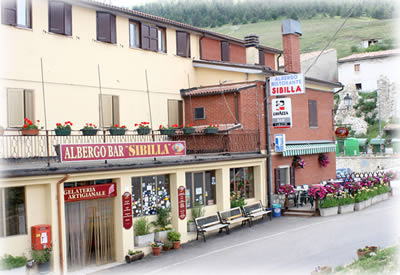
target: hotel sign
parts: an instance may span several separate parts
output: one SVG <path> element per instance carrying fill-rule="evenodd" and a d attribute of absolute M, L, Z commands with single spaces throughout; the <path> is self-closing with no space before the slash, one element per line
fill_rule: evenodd
<path fill-rule="evenodd" d="M 179 156 L 186 155 L 186 146 L 185 141 L 171 141 L 166 142 L 155 142 L 133 143 L 112 143 L 90 144 L 64 144 L 58 145 L 56 149 L 61 162 L 88 161 L 97 160 L 125 159 L 151 157 L 172 156 Z"/>
<path fill-rule="evenodd" d="M 303 94 L 305 93 L 305 87 L 304 82 L 305 84 L 304 75 L 302 74 L 291 74 L 287 75 L 282 75 L 278 76 L 270 77 L 269 82 L 270 96 L 290 95 Z"/>
<path fill-rule="evenodd" d="M 107 198 L 116 197 L 116 183 L 111 183 L 107 184 L 89 185 L 76 187 L 64 188 L 64 202 L 72 202 L 76 201 L 87 200 Z"/>

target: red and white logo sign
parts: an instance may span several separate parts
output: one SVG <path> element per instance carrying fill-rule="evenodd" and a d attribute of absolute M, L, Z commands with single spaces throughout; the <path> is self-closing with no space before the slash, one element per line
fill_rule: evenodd
<path fill-rule="evenodd" d="M 269 85 L 270 91 L 270 96 L 287 95 L 303 94 L 305 93 L 304 76 L 303 74 L 291 74 L 289 75 L 285 75 L 270 77 L 270 87 Z"/>

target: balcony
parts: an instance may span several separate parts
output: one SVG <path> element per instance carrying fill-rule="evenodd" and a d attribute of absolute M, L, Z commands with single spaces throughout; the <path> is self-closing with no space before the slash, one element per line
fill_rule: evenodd
<path fill-rule="evenodd" d="M 158 129 L 153 131 L 147 135 L 138 135 L 136 131 L 132 130 L 127 131 L 125 135 L 119 136 L 110 135 L 107 130 L 100 131 L 96 136 L 83 136 L 80 131 L 72 131 L 71 136 L 56 136 L 53 130 L 41 130 L 37 136 L 22 136 L 18 130 L 12 131 L 5 131 L 4 135 L 0 136 L 0 159 L 50 158 L 56 157 L 55 145 L 62 144 L 88 144 L 111 143 L 129 143 L 144 142 L 171 141 L 186 141 L 187 154 L 191 155 L 195 154 L 230 153 L 251 153 L 260 152 L 259 135 L 257 131 L 244 131 L 240 130 L 230 131 L 223 131 L 216 134 L 206 134 L 199 132 L 189 135 L 184 135 L 179 129 L 174 136 L 161 135 Z"/>

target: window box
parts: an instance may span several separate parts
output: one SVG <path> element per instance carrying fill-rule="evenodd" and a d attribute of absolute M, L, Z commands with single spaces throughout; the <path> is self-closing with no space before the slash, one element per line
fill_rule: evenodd
<path fill-rule="evenodd" d="M 70 136 L 71 134 L 71 129 L 61 129 L 55 128 L 57 129 L 54 129 L 56 136 Z"/>
<path fill-rule="evenodd" d="M 339 207 L 339 214 L 342 214 L 354 212 L 354 202 L 353 204 L 341 205 Z"/>
<path fill-rule="evenodd" d="M 99 129 L 81 129 L 82 134 L 85 136 L 93 136 L 97 135 L 97 133 Z"/>
<path fill-rule="evenodd" d="M 205 134 L 214 134 L 218 133 L 218 128 L 205 128 L 204 131 Z"/>
<path fill-rule="evenodd" d="M 39 129 L 21 129 L 21 132 L 23 136 L 37 136 L 39 133 Z"/>
<path fill-rule="evenodd" d="M 167 135 L 172 136 L 176 134 L 176 129 L 160 129 L 160 134 L 165 135 Z"/>
<path fill-rule="evenodd" d="M 147 135 L 149 134 L 151 129 L 149 128 L 138 128 L 137 131 L 138 135 Z"/>
<path fill-rule="evenodd" d="M 120 128 L 110 128 L 109 131 L 110 134 L 115 136 L 118 135 L 125 135 L 126 131 L 126 129 Z"/>
<path fill-rule="evenodd" d="M 191 127 L 187 127 L 189 128 L 182 128 L 184 134 L 187 135 L 193 134 L 195 132 L 195 128 Z"/>

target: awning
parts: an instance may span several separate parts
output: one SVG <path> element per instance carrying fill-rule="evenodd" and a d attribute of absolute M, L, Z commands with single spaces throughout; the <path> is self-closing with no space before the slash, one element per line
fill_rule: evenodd
<path fill-rule="evenodd" d="M 336 150 L 336 145 L 333 143 L 323 143 L 321 144 L 304 144 L 286 145 L 285 151 L 283 151 L 283 156 L 308 155 L 311 154 L 315 154 L 331 152 L 335 152 Z"/>

